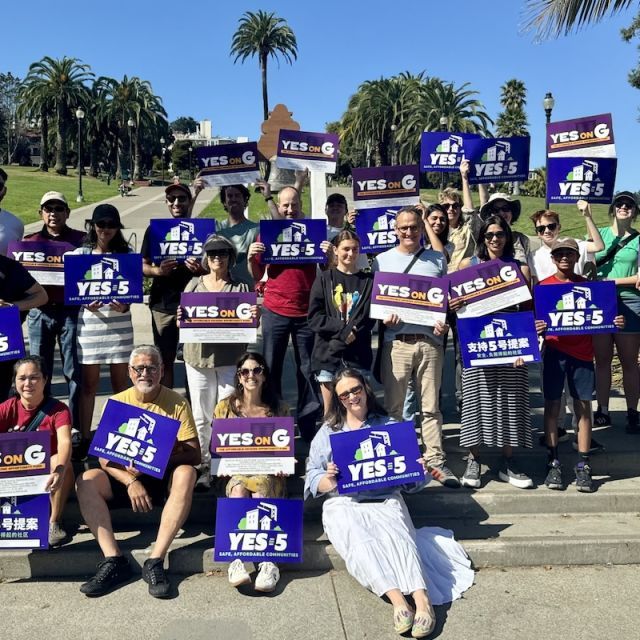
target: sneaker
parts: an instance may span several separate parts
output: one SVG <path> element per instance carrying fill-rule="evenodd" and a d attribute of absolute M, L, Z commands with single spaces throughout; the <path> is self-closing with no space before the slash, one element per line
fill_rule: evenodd
<path fill-rule="evenodd" d="M 57 522 L 49 522 L 48 541 L 49 547 L 53 547 L 61 545 L 67 538 L 67 532 L 62 528 L 61 523 Z"/>
<path fill-rule="evenodd" d="M 517 465 L 512 458 L 505 458 L 503 464 L 503 465 L 498 474 L 500 479 L 501 480 L 519 488 L 529 488 L 533 487 L 533 482 L 527 475 L 518 469 Z"/>
<path fill-rule="evenodd" d="M 553 460 L 548 464 L 549 470 L 546 477 L 544 483 L 549 489 L 560 490 L 564 488 L 563 486 L 561 470 L 561 463 L 557 460 Z"/>
<path fill-rule="evenodd" d="M 159 558 L 149 558 L 144 562 L 142 570 L 142 578 L 148 585 L 149 594 L 153 597 L 158 598 L 169 598 L 171 586 L 163 566 L 163 559 Z"/>
<path fill-rule="evenodd" d="M 576 487 L 579 492 L 585 492 L 589 493 L 594 491 L 594 489 L 591 474 L 591 467 L 586 463 L 580 462 L 575 466 L 574 470 L 576 478 Z"/>
<path fill-rule="evenodd" d="M 450 488 L 459 488 L 461 485 L 457 477 L 444 464 L 437 466 L 430 466 L 428 470 L 434 479 L 441 483 L 444 486 Z"/>
<path fill-rule="evenodd" d="M 461 479 L 461 485 L 466 487 L 477 488 L 481 487 L 481 482 L 480 478 L 481 474 L 481 466 L 478 460 L 469 455 L 467 462 L 467 467 Z"/>
<path fill-rule="evenodd" d="M 604 413 L 599 409 L 594 412 L 593 419 L 593 424 L 596 426 L 611 426 L 611 419 L 609 413 Z"/>
<path fill-rule="evenodd" d="M 558 442 L 564 442 L 570 440 L 570 435 L 566 429 L 562 427 L 558 427 Z M 543 433 L 539 438 L 539 442 L 540 446 L 546 447 L 546 437 Z"/>
<path fill-rule="evenodd" d="M 239 559 L 235 559 L 228 567 L 228 579 L 230 584 L 234 587 L 238 587 L 242 585 L 249 584 L 251 581 L 249 573 L 245 569 L 243 561 Z"/>
<path fill-rule="evenodd" d="M 207 465 L 203 465 L 200 470 L 200 474 L 196 482 L 195 491 L 202 492 L 208 491 L 211 487 L 211 478 L 210 467 Z"/>
<path fill-rule="evenodd" d="M 80 431 L 76 428 L 74 426 L 71 430 L 71 437 L 72 447 L 74 448 L 78 447 L 81 443 L 82 441 L 82 435 Z"/>
<path fill-rule="evenodd" d="M 90 580 L 80 586 L 80 592 L 89 597 L 96 597 L 104 595 L 116 587 L 128 581 L 131 576 L 131 570 L 128 560 L 123 556 L 107 557 L 97 565 L 97 572 Z"/>
<path fill-rule="evenodd" d="M 265 592 L 272 592 L 275 588 L 280 577 L 280 573 L 278 567 L 274 564 L 270 562 L 263 562 L 259 564 L 259 571 L 255 581 L 254 587 L 256 591 Z"/>
<path fill-rule="evenodd" d="M 590 454 L 596 454 L 601 453 L 605 451 L 605 446 L 593 438 L 591 438 L 590 448 L 588 452 Z M 572 446 L 575 451 L 579 451 L 579 448 L 577 440 L 573 440 Z"/>
<path fill-rule="evenodd" d="M 639 412 L 632 408 L 627 408 L 627 419 L 626 432 L 630 434 L 640 434 L 640 419 Z"/>

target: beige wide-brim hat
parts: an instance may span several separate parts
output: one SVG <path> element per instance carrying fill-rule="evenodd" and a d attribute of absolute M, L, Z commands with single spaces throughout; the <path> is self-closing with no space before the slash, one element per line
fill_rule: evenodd
<path fill-rule="evenodd" d="M 491 195 L 488 201 L 480 210 L 480 216 L 483 221 L 490 217 L 494 204 L 499 200 L 507 201 L 512 207 L 512 222 L 515 222 L 519 218 L 521 211 L 521 205 L 520 200 L 512 198 L 509 194 L 497 192 Z"/>

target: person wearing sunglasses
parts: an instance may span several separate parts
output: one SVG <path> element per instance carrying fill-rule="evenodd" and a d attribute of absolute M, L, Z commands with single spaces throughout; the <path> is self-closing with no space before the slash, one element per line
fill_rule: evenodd
<path fill-rule="evenodd" d="M 463 214 L 463 199 L 460 192 L 452 188 L 446 188 L 438 194 L 438 202 L 447 214 L 449 223 L 448 242 L 452 245 L 448 267 L 448 273 L 457 271 L 462 260 L 473 255 L 475 248 L 475 236 L 472 228 L 471 219 Z M 461 172 L 465 171 L 468 175 L 468 161 L 464 160 L 461 165 Z"/>
<path fill-rule="evenodd" d="M 184 347 L 184 360 L 192 407 L 202 454 L 201 473 L 197 485 L 207 490 L 210 486 L 210 457 L 211 425 L 214 407 L 223 399 L 232 393 L 235 385 L 236 361 L 246 350 L 246 345 L 237 343 L 186 343 Z M 247 292 L 250 288 L 244 283 L 237 282 L 230 276 L 236 259 L 236 250 L 231 241 L 219 235 L 212 234 L 206 240 L 203 246 L 202 269 L 205 274 L 194 278 L 186 285 L 185 293 L 238 292 Z M 258 310 L 255 306 L 250 310 L 254 316 L 258 316 Z M 177 313 L 178 321 L 181 317 L 182 310 L 179 306 Z"/>
<path fill-rule="evenodd" d="M 480 446 L 502 448 L 503 459 L 498 475 L 501 480 L 519 488 L 528 488 L 533 486 L 531 479 L 520 469 L 513 457 L 513 447 L 532 447 L 531 417 L 528 370 L 520 358 L 513 364 L 463 368 L 462 375 L 462 387 L 463 397 L 460 436 L 460 445 L 469 449 L 467 467 L 461 481 L 463 486 L 479 488 L 481 484 Z M 476 255 L 461 262 L 461 269 L 496 259 L 504 262 L 518 265 L 528 284 L 531 278 L 529 267 L 514 259 L 514 238 L 508 222 L 500 215 L 488 217 L 480 229 L 481 242 L 477 246 Z M 454 311 L 460 308 L 459 301 L 451 301 L 450 308 Z M 502 311 L 518 311 L 517 306 Z"/>
<path fill-rule="evenodd" d="M 95 401 L 100 382 L 101 366 L 106 364 L 109 368 L 111 387 L 114 394 L 124 391 L 128 387 L 127 367 L 129 356 L 133 347 L 133 327 L 129 305 L 120 302 L 114 299 L 106 303 L 99 301 L 80 307 L 77 335 L 78 345 L 78 360 L 81 367 L 80 419 L 79 426 L 83 441 L 80 448 L 80 454 L 85 453 L 91 441 L 91 430 Z M 86 221 L 86 239 L 84 245 L 71 253 L 80 255 L 99 254 L 128 254 L 131 250 L 122 233 L 123 227 L 118 209 L 110 204 L 101 204 L 94 208 L 91 219 Z"/>
<path fill-rule="evenodd" d="M 0 206 L 0 255 L 6 256 L 8 247 L 11 242 L 22 240 L 24 232 L 24 223 L 16 216 Z M 7 173 L 0 167 L 0 204 L 7 193 L 6 185 L 8 178 Z"/>
<path fill-rule="evenodd" d="M 394 630 L 400 634 L 411 632 L 412 637 L 421 638 L 431 634 L 436 622 L 433 607 L 459 598 L 473 583 L 473 572 L 465 552 L 449 532 L 427 528 L 415 530 L 401 492 L 415 492 L 425 487 L 425 481 L 382 489 L 340 495 L 337 490 L 337 476 L 342 472 L 333 461 L 330 435 L 340 432 L 362 430 L 364 439 L 368 430 L 392 425 L 393 421 L 378 403 L 368 381 L 358 370 L 347 368 L 336 373 L 329 410 L 322 426 L 312 442 L 307 462 L 304 492 L 305 499 L 326 496 L 322 509 L 322 520 L 324 531 L 336 551 L 345 562 L 347 570 L 360 584 L 380 597 L 386 596 L 392 605 Z M 406 598 L 412 596 L 416 611 L 412 609 Z"/>
<path fill-rule="evenodd" d="M 171 584 L 163 566 L 165 557 L 174 539 L 189 515 L 197 473 L 195 466 L 200 464 L 200 450 L 197 433 L 189 403 L 178 393 L 162 385 L 163 366 L 160 351 L 152 345 L 140 345 L 130 353 L 128 371 L 133 386 L 111 397 L 115 400 L 179 421 L 180 425 L 163 479 L 158 479 L 142 473 L 132 465 L 127 466 L 100 458 L 98 467 L 86 471 L 77 479 L 76 490 L 82 516 L 99 544 L 104 559 L 98 563 L 96 574 L 79 588 L 87 597 L 100 597 L 131 579 L 132 569 L 114 537 L 110 509 L 130 508 L 136 513 L 148 513 L 155 507 L 162 507 L 159 528 L 142 569 L 142 578 L 148 585 L 149 594 L 156 598 L 167 598 L 172 596 Z"/>
<path fill-rule="evenodd" d="M 603 426 L 612 424 L 608 406 L 611 386 L 612 361 L 614 343 L 622 368 L 624 393 L 627 405 L 626 428 L 629 433 L 640 434 L 640 417 L 638 411 L 638 404 L 640 393 L 640 370 L 638 366 L 638 357 L 640 346 L 640 291 L 635 286 L 638 276 L 639 246 L 640 234 L 633 226 L 638 216 L 640 202 L 636 194 L 629 191 L 623 191 L 616 194 L 609 209 L 611 225 L 599 229 L 605 246 L 596 256 L 597 279 L 614 281 L 617 288 L 618 312 L 624 316 L 625 328 L 614 334 L 598 334 L 593 336 L 596 368 L 596 396 L 598 408 L 594 413 L 594 425 Z"/>
<path fill-rule="evenodd" d="M 191 278 L 202 273 L 200 259 L 190 258 L 180 262 L 169 257 L 156 264 L 152 263 L 151 248 L 149 241 L 149 227 L 147 227 L 143 238 L 141 250 L 143 257 L 143 275 L 152 279 L 149 295 L 149 305 L 151 313 L 154 344 L 159 348 L 163 356 L 164 368 L 163 384 L 171 388 L 174 384 L 174 365 L 178 349 L 178 330 L 176 319 L 181 294 Z M 177 219 L 190 218 L 197 197 L 204 187 L 202 180 L 195 180 L 195 195 L 187 185 L 179 183 L 170 184 L 165 190 L 165 200 L 170 217 Z"/>
<path fill-rule="evenodd" d="M 53 372 L 55 344 L 59 345 L 62 369 L 68 388 L 68 401 L 73 420 L 72 438 L 74 448 L 81 446 L 81 435 L 77 428 L 80 423 L 80 402 L 81 368 L 78 361 L 77 348 L 77 327 L 79 310 L 79 306 L 67 306 L 64 302 L 64 286 L 43 285 L 49 299 L 46 305 L 31 310 L 27 317 L 27 325 L 31 355 L 37 355 L 43 358 L 47 371 Z M 66 197 L 61 192 L 49 191 L 43 195 L 40 201 L 40 214 L 43 224 L 42 230 L 24 237 L 24 241 L 43 242 L 62 242 L 76 248 L 83 245 L 86 233 L 72 228 L 67 225 L 70 211 Z M 51 378 L 47 383 L 47 392 L 50 391 Z"/>
<path fill-rule="evenodd" d="M 246 352 L 237 360 L 233 393 L 217 404 L 214 411 L 214 419 L 243 418 L 264 418 L 289 415 L 289 408 L 279 398 L 271 384 L 271 374 L 265 358 L 261 354 L 254 352 Z M 285 476 L 263 475 L 234 475 L 226 483 L 226 496 L 230 498 L 278 498 L 286 496 Z M 270 592 L 274 590 L 280 576 L 278 567 L 272 562 L 261 562 L 253 587 L 259 592 Z M 251 576 L 240 559 L 235 559 L 228 568 L 228 578 L 231 585 L 237 587 L 251 583 Z"/>

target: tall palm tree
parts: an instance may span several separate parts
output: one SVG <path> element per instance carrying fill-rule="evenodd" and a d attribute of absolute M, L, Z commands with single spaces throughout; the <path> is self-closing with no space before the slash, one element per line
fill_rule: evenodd
<path fill-rule="evenodd" d="M 56 159 L 55 170 L 58 174 L 67 175 L 67 164 L 69 129 L 73 110 L 79 106 L 86 107 L 88 94 L 85 82 L 91 80 L 93 76 L 88 65 L 81 63 L 78 59 L 65 57 L 57 60 L 47 56 L 41 60 L 32 64 L 23 82 L 23 94 L 28 104 L 34 109 L 39 106 L 42 123 L 48 123 L 48 112 L 54 115 L 56 127 Z M 43 156 L 45 151 L 43 146 Z"/>
<path fill-rule="evenodd" d="M 39 169 L 44 172 L 48 172 L 49 168 L 49 125 L 54 109 L 53 99 L 45 92 L 41 91 L 41 87 L 37 84 L 26 84 L 23 82 L 20 87 L 17 100 L 18 104 L 16 113 L 19 118 L 24 120 L 37 122 L 40 130 L 41 140 L 40 162 Z"/>
<path fill-rule="evenodd" d="M 248 11 L 239 19 L 239 25 L 232 39 L 230 54 L 235 57 L 234 63 L 239 60 L 243 62 L 250 57 L 257 56 L 261 71 L 262 78 L 263 116 L 264 120 L 268 119 L 269 112 L 267 82 L 267 65 L 269 57 L 277 59 L 280 54 L 290 65 L 297 57 L 297 41 L 294 33 L 283 18 L 276 16 L 274 12 L 268 13 L 259 9 L 256 13 Z"/>
<path fill-rule="evenodd" d="M 524 108 L 526 104 L 526 87 L 524 82 L 517 79 L 510 79 L 501 88 L 501 94 L 500 103 L 504 107 L 504 111 L 500 113 L 496 121 L 496 131 L 498 135 L 507 137 L 514 136 L 524 136 L 528 135 L 528 124 L 526 114 Z"/>

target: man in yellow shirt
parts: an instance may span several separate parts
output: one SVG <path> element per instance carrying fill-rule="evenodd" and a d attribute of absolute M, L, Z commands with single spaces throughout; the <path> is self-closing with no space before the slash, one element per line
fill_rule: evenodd
<path fill-rule="evenodd" d="M 114 536 L 109 509 L 130 505 L 134 512 L 148 512 L 155 506 L 164 505 L 157 537 L 149 558 L 143 565 L 142 578 L 148 583 L 150 596 L 165 598 L 171 596 L 171 587 L 163 566 L 164 559 L 174 538 L 190 512 L 193 492 L 197 476 L 194 466 L 200 464 L 201 456 L 197 433 L 190 406 L 183 397 L 160 383 L 164 372 L 161 355 L 157 347 L 144 345 L 134 349 L 129 360 L 129 375 L 134 387 L 114 395 L 113 399 L 180 421 L 180 426 L 164 477 L 160 480 L 143 474 L 132 466 L 128 467 L 100 458 L 100 469 L 87 470 L 78 478 L 76 486 L 78 499 L 82 514 L 106 558 L 98 564 L 98 570 L 94 577 L 80 587 L 80 591 L 90 597 L 101 596 L 131 578 L 131 567 L 119 548 Z"/>

